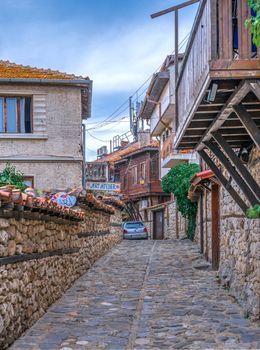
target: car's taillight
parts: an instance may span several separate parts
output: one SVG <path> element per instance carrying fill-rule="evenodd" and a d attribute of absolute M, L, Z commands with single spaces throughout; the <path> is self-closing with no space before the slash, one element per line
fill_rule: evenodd
<path fill-rule="evenodd" d="M 125 229 L 124 228 L 123 233 L 127 233 L 127 230 Z"/>
<path fill-rule="evenodd" d="M 146 226 L 144 229 L 145 234 L 146 233 L 148 232 Z"/>

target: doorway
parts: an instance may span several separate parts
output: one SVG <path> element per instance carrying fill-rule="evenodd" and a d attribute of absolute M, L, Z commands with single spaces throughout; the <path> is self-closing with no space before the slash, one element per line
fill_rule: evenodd
<path fill-rule="evenodd" d="M 153 212 L 153 239 L 157 240 L 161 240 L 164 239 L 164 211 L 162 210 L 158 211 Z"/>
<path fill-rule="evenodd" d="M 219 185 L 217 184 L 212 184 L 211 191 L 211 199 L 212 221 L 212 267 L 214 270 L 218 270 L 219 266 L 220 248 L 220 237 L 219 233 L 220 223 L 220 218 L 219 197 Z"/>

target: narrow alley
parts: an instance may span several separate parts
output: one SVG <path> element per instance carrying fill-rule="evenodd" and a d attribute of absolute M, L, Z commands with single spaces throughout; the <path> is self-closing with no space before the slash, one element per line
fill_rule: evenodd
<path fill-rule="evenodd" d="M 194 265 L 199 266 L 200 256 L 196 245 L 187 240 L 179 241 L 169 240 L 165 241 L 124 241 L 104 256 L 63 295 L 36 324 L 11 346 L 11 350 L 58 350 L 109 349 L 113 350 L 136 349 L 260 349 L 260 329 L 244 317 L 240 308 L 222 287 L 217 283 L 216 272 L 203 269 L 195 269 Z"/>

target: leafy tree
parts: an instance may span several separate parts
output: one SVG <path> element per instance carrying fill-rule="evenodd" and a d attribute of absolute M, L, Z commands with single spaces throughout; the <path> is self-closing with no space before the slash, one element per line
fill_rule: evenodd
<path fill-rule="evenodd" d="M 253 43 L 258 47 L 260 47 L 260 0 L 248 0 L 249 7 L 257 14 L 254 16 L 252 16 L 246 20 L 245 24 L 248 29 L 249 27 L 249 29 L 252 34 L 253 39 Z"/>
<path fill-rule="evenodd" d="M 23 173 L 20 173 L 22 172 L 16 170 L 15 166 L 13 166 L 9 164 L 8 163 L 1 173 L 0 174 L 0 186 L 11 185 L 15 185 L 15 186 L 23 191 L 28 187 L 23 183 L 24 179 Z"/>
<path fill-rule="evenodd" d="M 181 213 L 184 217 L 188 219 L 187 237 L 193 241 L 196 225 L 197 203 L 192 202 L 187 198 L 190 185 L 190 180 L 200 169 L 199 165 L 194 163 L 189 164 L 185 163 L 178 165 L 170 170 L 167 175 L 164 176 L 162 180 L 162 189 L 167 193 L 174 193 L 177 203 L 178 208 Z"/>

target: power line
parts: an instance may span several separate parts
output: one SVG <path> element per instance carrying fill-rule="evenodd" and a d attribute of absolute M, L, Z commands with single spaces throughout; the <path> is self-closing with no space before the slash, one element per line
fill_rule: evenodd
<path fill-rule="evenodd" d="M 119 116 L 129 108 L 128 103 L 129 105 L 129 99 L 127 99 L 112 113 L 106 118 L 95 126 L 88 129 L 86 130 L 92 130 L 98 128 L 100 128 L 106 125 L 112 121 L 110 120 L 112 117 L 116 118 Z M 146 90 L 146 87 L 141 94 L 139 94 L 138 93 L 142 87 L 146 85 L 156 72 L 160 69 L 162 65 L 160 63 L 160 66 L 147 78 L 131 96 L 132 97 L 136 94 L 138 94 L 134 101 L 132 102 L 135 102 L 143 95 Z M 179 49 L 180 49 L 185 45 L 188 38 L 190 34 L 190 31 L 179 44 Z M 121 109 L 127 104 L 127 105 L 122 111 Z M 174 51 L 170 54 L 173 55 L 175 51 Z M 124 117 L 117 120 L 118 121 L 121 119 L 126 118 Z"/>
<path fill-rule="evenodd" d="M 93 135 L 87 130 L 86 130 L 89 135 L 96 140 L 101 141 L 99 142 L 110 143 L 110 140 L 103 140 L 98 138 Z"/>

